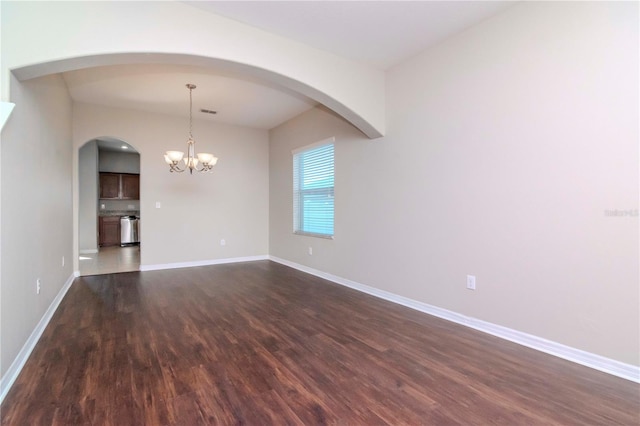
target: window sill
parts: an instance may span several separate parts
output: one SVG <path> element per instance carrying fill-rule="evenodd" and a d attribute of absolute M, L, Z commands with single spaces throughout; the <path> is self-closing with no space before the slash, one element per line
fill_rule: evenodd
<path fill-rule="evenodd" d="M 333 235 L 321 234 L 312 233 L 300 231 L 296 231 L 292 232 L 296 235 L 299 235 L 313 237 L 333 240 L 334 236 Z"/>

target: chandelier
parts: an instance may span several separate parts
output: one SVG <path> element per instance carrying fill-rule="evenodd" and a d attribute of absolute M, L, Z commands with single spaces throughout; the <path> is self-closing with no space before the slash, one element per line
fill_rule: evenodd
<path fill-rule="evenodd" d="M 166 151 L 164 157 L 166 162 L 170 168 L 170 172 L 176 172 L 181 173 L 188 169 L 191 175 L 194 171 L 203 172 L 210 172 L 216 164 L 219 159 L 212 154 L 208 153 L 201 153 L 195 154 L 195 142 L 193 138 L 192 131 L 192 90 L 197 87 L 193 84 L 185 84 L 189 91 L 190 104 L 189 127 L 189 138 L 187 142 L 187 158 L 184 157 L 184 152 L 180 151 Z M 181 161 L 184 161 L 184 166 L 179 165 Z M 197 166 L 200 162 L 200 167 Z"/>

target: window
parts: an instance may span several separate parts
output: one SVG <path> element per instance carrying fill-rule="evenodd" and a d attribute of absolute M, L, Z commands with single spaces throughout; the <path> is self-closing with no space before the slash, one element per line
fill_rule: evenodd
<path fill-rule="evenodd" d="M 302 148 L 293 151 L 293 198 L 294 202 L 293 213 L 294 233 L 308 235 L 331 238 L 334 234 L 334 137 L 330 139 Z"/>

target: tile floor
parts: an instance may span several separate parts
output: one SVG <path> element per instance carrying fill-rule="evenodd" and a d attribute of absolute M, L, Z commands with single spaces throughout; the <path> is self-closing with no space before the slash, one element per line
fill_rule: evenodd
<path fill-rule="evenodd" d="M 140 264 L 140 246 L 128 246 L 126 247 L 108 247 L 100 248 L 98 253 L 88 254 L 80 254 L 79 267 L 81 276 L 134 271 L 138 271 Z"/>

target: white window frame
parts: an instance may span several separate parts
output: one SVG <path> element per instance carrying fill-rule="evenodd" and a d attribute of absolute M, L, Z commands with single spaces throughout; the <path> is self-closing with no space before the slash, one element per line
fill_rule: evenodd
<path fill-rule="evenodd" d="M 334 239 L 335 229 L 335 204 L 334 205 L 332 226 L 333 230 L 333 234 L 315 233 L 302 230 L 304 221 L 302 216 L 303 212 L 300 202 L 302 197 L 300 196 L 301 192 L 299 188 L 299 183 L 301 178 L 300 173 L 296 174 L 297 167 L 296 163 L 297 155 L 329 145 L 334 145 L 334 150 L 333 167 L 334 185 L 330 191 L 335 203 L 335 137 L 332 137 L 321 141 L 292 150 L 293 176 L 293 233 L 297 235 L 302 235 L 330 239 Z"/>

